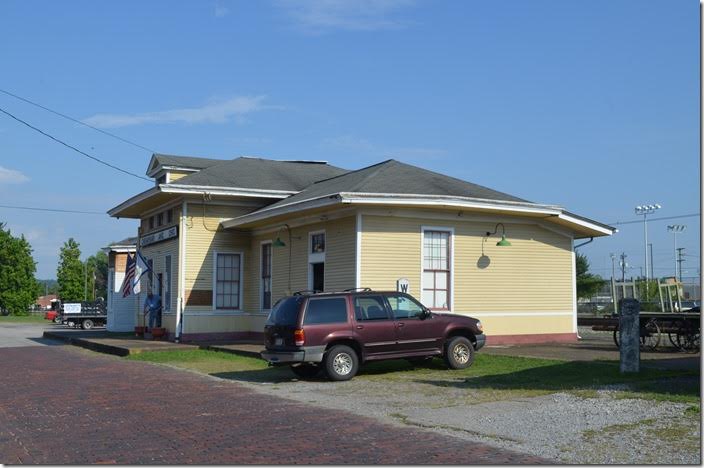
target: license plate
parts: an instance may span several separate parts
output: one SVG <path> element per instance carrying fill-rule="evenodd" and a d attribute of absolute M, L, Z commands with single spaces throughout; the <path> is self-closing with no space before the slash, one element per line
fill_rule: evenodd
<path fill-rule="evenodd" d="M 275 338 L 275 344 L 276 346 L 280 346 L 283 345 L 283 338 Z"/>

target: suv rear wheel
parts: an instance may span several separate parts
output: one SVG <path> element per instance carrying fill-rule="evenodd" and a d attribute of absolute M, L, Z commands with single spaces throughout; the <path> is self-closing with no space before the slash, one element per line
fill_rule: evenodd
<path fill-rule="evenodd" d="M 349 380 L 357 373 L 359 366 L 359 360 L 355 351 L 351 348 L 345 345 L 335 345 L 326 352 L 324 359 L 324 365 L 327 375 L 331 380 L 340 381 Z"/>
<path fill-rule="evenodd" d="M 474 361 L 474 349 L 470 341 L 466 337 L 458 336 L 451 339 L 446 346 L 444 358 L 448 366 L 452 369 L 464 369 L 470 367 Z"/>
<path fill-rule="evenodd" d="M 312 378 L 316 376 L 320 371 L 320 366 L 313 364 L 300 364 L 291 366 L 292 372 L 297 376 L 301 378 Z"/>

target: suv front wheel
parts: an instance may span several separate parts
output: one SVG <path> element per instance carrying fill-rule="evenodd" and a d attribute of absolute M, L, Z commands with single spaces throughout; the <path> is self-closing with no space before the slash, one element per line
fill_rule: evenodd
<path fill-rule="evenodd" d="M 452 369 L 464 369 L 470 367 L 474 361 L 474 349 L 469 339 L 462 336 L 458 336 L 451 339 L 446 346 L 445 353 L 445 360 L 448 366 Z"/>
<path fill-rule="evenodd" d="M 350 347 L 343 345 L 335 345 L 326 352 L 324 359 L 324 365 L 327 375 L 331 380 L 340 381 L 349 380 L 357 373 L 359 366 L 359 360 L 355 351 Z"/>

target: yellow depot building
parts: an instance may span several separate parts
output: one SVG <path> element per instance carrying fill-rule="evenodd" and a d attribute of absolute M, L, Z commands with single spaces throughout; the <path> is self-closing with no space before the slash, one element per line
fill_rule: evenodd
<path fill-rule="evenodd" d="M 155 186 L 109 210 L 110 217 L 139 219 L 138 248 L 153 267 L 141 289 L 157 288 L 164 304 L 162 323 L 171 339 L 191 340 L 260 338 L 268 312 L 278 299 L 300 290 L 333 291 L 366 287 L 376 290 L 405 289 L 433 311 L 469 315 L 481 319 L 489 344 L 564 341 L 575 340 L 577 331 L 574 240 L 612 235 L 614 228 L 569 212 L 559 206 L 534 203 L 475 184 L 392 160 L 350 172 L 319 161 L 279 161 L 247 157 L 225 160 L 153 154 L 146 174 L 155 179 Z M 141 313 L 135 308 L 133 321 Z"/>

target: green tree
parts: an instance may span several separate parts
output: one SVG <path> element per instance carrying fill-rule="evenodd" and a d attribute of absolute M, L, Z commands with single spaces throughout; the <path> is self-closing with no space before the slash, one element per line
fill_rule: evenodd
<path fill-rule="evenodd" d="M 589 262 L 585 255 L 577 253 L 576 256 L 576 274 L 577 296 L 579 298 L 588 298 L 593 296 L 602 287 L 605 282 L 600 276 L 589 273 Z"/>
<path fill-rule="evenodd" d="M 36 264 L 33 259 L 31 246 L 23 236 L 17 237 L 12 236 L 10 230 L 5 228 L 5 224 L 0 222 L 0 309 L 15 315 L 24 315 L 28 313 L 28 308 L 33 304 L 37 297 L 37 282 L 34 276 L 36 269 Z"/>
<path fill-rule="evenodd" d="M 92 300 L 96 300 L 98 297 L 107 298 L 108 259 L 107 255 L 104 251 L 100 250 L 87 259 L 86 263 L 88 279 L 89 296 Z"/>
<path fill-rule="evenodd" d="M 84 297 L 84 266 L 80 259 L 81 252 L 78 244 L 73 238 L 69 238 L 60 249 L 60 253 L 59 264 L 57 269 L 58 295 L 63 302 L 75 302 L 82 301 Z"/>

